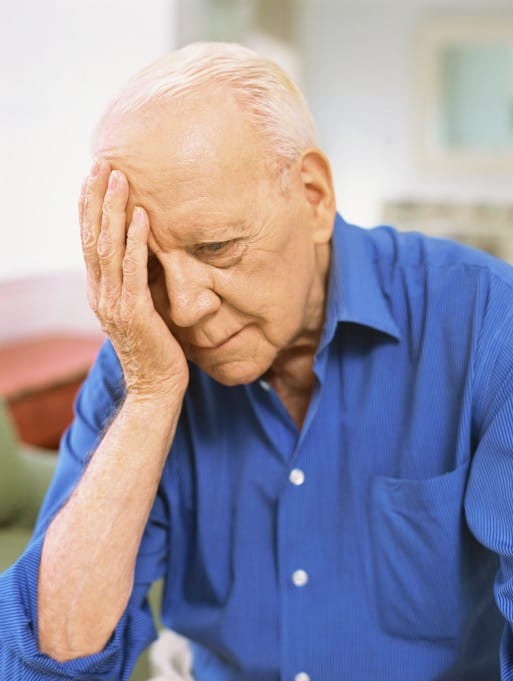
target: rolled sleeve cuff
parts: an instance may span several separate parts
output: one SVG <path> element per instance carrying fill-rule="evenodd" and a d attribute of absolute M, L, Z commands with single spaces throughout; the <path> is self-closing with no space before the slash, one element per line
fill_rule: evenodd
<path fill-rule="evenodd" d="M 21 558 L 0 577 L 0 678 L 22 678 L 26 681 L 44 680 L 123 681 L 128 679 L 140 653 L 156 636 L 154 624 L 147 608 L 138 608 L 129 604 L 105 648 L 99 653 L 60 663 L 40 652 L 38 643 L 37 602 L 38 573 L 44 536 L 33 540 Z"/>

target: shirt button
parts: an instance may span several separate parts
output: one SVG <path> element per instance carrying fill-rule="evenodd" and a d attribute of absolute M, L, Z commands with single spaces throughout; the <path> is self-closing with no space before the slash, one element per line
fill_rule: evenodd
<path fill-rule="evenodd" d="M 309 579 L 308 573 L 304 569 L 299 569 L 294 571 L 292 575 L 292 581 L 295 586 L 300 587 L 305 586 Z"/>
<path fill-rule="evenodd" d="M 305 672 L 301 672 L 297 674 L 296 674 L 294 678 L 294 681 L 310 681 L 310 675 Z"/>
<path fill-rule="evenodd" d="M 260 386 L 263 390 L 268 391 L 270 390 L 270 385 L 267 381 L 263 380 L 260 380 L 259 383 Z"/>
<path fill-rule="evenodd" d="M 289 481 L 293 484 L 297 486 L 303 485 L 305 478 L 304 472 L 301 469 L 295 468 L 290 471 L 289 477 Z"/>

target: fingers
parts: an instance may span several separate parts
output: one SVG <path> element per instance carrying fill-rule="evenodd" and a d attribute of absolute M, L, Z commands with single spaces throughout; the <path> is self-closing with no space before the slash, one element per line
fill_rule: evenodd
<path fill-rule="evenodd" d="M 139 303 L 148 304 L 150 296 L 148 285 L 148 251 L 149 219 L 145 210 L 137 205 L 133 212 L 132 220 L 128 229 L 125 253 L 123 261 L 123 292 L 122 297 L 124 305 L 136 309 Z"/>
<path fill-rule="evenodd" d="M 148 240 L 150 232 L 149 216 L 142 207 L 135 207 L 130 224 L 127 229 L 127 207 L 129 196 L 129 185 L 126 176 L 120 170 L 112 170 L 107 162 L 99 161 L 83 184 L 79 202 L 79 215 L 84 256 L 87 268 L 89 302 L 106 332 L 112 336 L 126 336 L 138 316 L 138 311 L 154 309 L 148 285 Z"/>
<path fill-rule="evenodd" d="M 103 160 L 97 160 L 93 165 L 90 174 L 83 183 L 79 203 L 79 216 L 81 231 L 82 247 L 87 270 L 89 303 L 99 317 L 109 317 L 113 307 L 117 304 L 121 290 L 123 277 L 122 266 L 125 251 L 126 231 L 126 210 L 129 192 L 128 180 L 120 170 L 111 170 L 109 163 Z"/>
<path fill-rule="evenodd" d="M 122 266 L 125 250 L 127 220 L 126 215 L 126 209 L 129 191 L 127 179 L 121 171 L 113 170 L 110 174 L 106 193 L 102 205 L 101 226 L 97 242 L 98 259 L 101 276 L 100 305 L 102 305 L 102 298 L 111 299 L 117 299 L 120 295 L 122 284 Z"/>
<path fill-rule="evenodd" d="M 97 249 L 97 243 L 101 225 L 101 218 L 103 201 L 106 190 L 110 168 L 109 164 L 104 161 L 95 161 L 89 176 L 83 181 L 79 202 L 79 215 L 82 249 L 87 272 L 88 296 L 91 307 L 96 311 L 101 275 Z"/>

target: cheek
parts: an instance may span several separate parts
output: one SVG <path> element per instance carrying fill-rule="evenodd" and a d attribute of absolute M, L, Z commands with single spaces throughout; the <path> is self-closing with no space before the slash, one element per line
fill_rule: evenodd
<path fill-rule="evenodd" d="M 265 322 L 268 317 L 273 317 L 273 312 L 279 305 L 279 296 L 272 276 L 258 270 L 253 273 L 230 277 L 229 281 L 220 282 L 215 291 L 225 303 L 234 310 L 257 321 Z"/>
<path fill-rule="evenodd" d="M 247 314 L 251 314 L 255 307 L 253 302 L 255 289 L 258 289 L 258 284 L 257 277 L 252 276 L 245 268 L 240 267 L 236 267 L 232 269 L 213 269 L 211 286 L 214 292 L 223 302 L 223 304 L 237 311 Z"/>
<path fill-rule="evenodd" d="M 229 306 L 263 323 L 270 322 L 277 329 L 284 324 L 288 326 L 300 317 L 307 297 L 311 279 L 312 258 L 294 249 L 293 253 L 285 253 L 279 257 L 265 253 L 251 262 L 244 263 L 244 267 L 236 271 L 219 271 L 214 281 L 215 291 Z"/>

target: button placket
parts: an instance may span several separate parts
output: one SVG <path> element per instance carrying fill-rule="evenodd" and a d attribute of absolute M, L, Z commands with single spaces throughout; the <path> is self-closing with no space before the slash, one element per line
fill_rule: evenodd
<path fill-rule="evenodd" d="M 286 537 L 286 552 L 281 555 L 283 570 L 280 581 L 283 587 L 282 596 L 282 614 L 284 650 L 282 661 L 282 677 L 291 681 L 310 681 L 310 677 L 305 668 L 309 659 L 308 650 L 309 643 L 305 640 L 301 646 L 298 642 L 305 634 L 300 622 L 307 612 L 312 596 L 310 592 L 314 575 L 308 572 L 312 563 L 311 550 L 312 538 L 304 536 L 301 528 L 307 527 L 308 507 L 312 502 L 311 497 L 313 490 L 308 483 L 310 452 L 300 438 L 297 443 L 286 474 L 287 478 L 280 502 L 280 528 Z"/>

